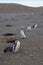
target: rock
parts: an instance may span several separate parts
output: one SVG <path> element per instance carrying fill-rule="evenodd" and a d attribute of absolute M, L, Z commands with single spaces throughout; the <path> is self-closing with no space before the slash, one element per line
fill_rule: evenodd
<path fill-rule="evenodd" d="M 43 60 L 41 63 L 43 64 Z"/>
<path fill-rule="evenodd" d="M 3 62 L 6 63 L 6 61 Z"/>
<path fill-rule="evenodd" d="M 26 54 L 29 52 L 25 51 L 25 55 Z"/>

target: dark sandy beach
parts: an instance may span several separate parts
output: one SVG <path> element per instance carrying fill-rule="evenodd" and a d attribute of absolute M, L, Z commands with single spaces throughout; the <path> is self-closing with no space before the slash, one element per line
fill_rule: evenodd
<path fill-rule="evenodd" d="M 4 4 L 0 4 L 0 65 L 43 65 L 43 7 L 37 8 L 27 7 L 15 4 L 6 4 L 8 5 Z M 11 45 L 13 43 L 7 43 L 8 40 L 16 37 L 17 35 L 19 39 L 21 43 L 21 44 L 19 52 L 15 53 L 8 52 L 6 53 L 3 52 L 3 49 L 7 46 Z M 26 31 L 25 29 L 25 33 L 27 37 L 26 39 L 22 39 L 20 38 L 20 34 L 21 26 L 22 26 L 26 27 L 29 23 L 29 25 L 37 24 L 38 26 L 39 27 L 31 31 Z M 7 33 L 11 33 L 11 36 L 5 36 L 3 35 Z"/>

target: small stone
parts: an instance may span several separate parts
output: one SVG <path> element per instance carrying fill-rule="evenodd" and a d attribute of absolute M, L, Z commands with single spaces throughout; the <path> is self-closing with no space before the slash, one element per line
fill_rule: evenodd
<path fill-rule="evenodd" d="M 6 63 L 6 61 L 3 62 Z"/>
<path fill-rule="evenodd" d="M 33 57 L 32 53 L 31 55 L 30 53 L 30 57 Z"/>
<path fill-rule="evenodd" d="M 27 54 L 27 51 L 24 52 Z"/>
<path fill-rule="evenodd" d="M 25 61 L 23 60 L 22 60 L 23 62 Z"/>
<path fill-rule="evenodd" d="M 41 63 L 43 64 L 43 60 Z"/>

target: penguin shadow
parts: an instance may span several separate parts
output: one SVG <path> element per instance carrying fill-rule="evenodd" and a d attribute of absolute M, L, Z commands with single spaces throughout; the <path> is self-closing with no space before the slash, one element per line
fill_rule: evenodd
<path fill-rule="evenodd" d="M 7 34 L 3 34 L 3 36 L 13 36 L 15 34 L 11 33 L 5 33 Z"/>
<path fill-rule="evenodd" d="M 4 25 L 7 27 L 12 27 L 14 25 L 6 24 L 8 25 Z"/>

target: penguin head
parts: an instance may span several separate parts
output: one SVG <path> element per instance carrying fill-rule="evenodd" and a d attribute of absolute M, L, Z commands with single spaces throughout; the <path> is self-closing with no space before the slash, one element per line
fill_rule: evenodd
<path fill-rule="evenodd" d="M 14 41 L 17 41 L 18 39 L 19 38 L 15 38 Z"/>
<path fill-rule="evenodd" d="M 24 30 L 24 26 L 23 27 L 22 25 L 21 30 Z"/>
<path fill-rule="evenodd" d="M 34 28 L 36 26 L 34 25 L 31 27 Z"/>

